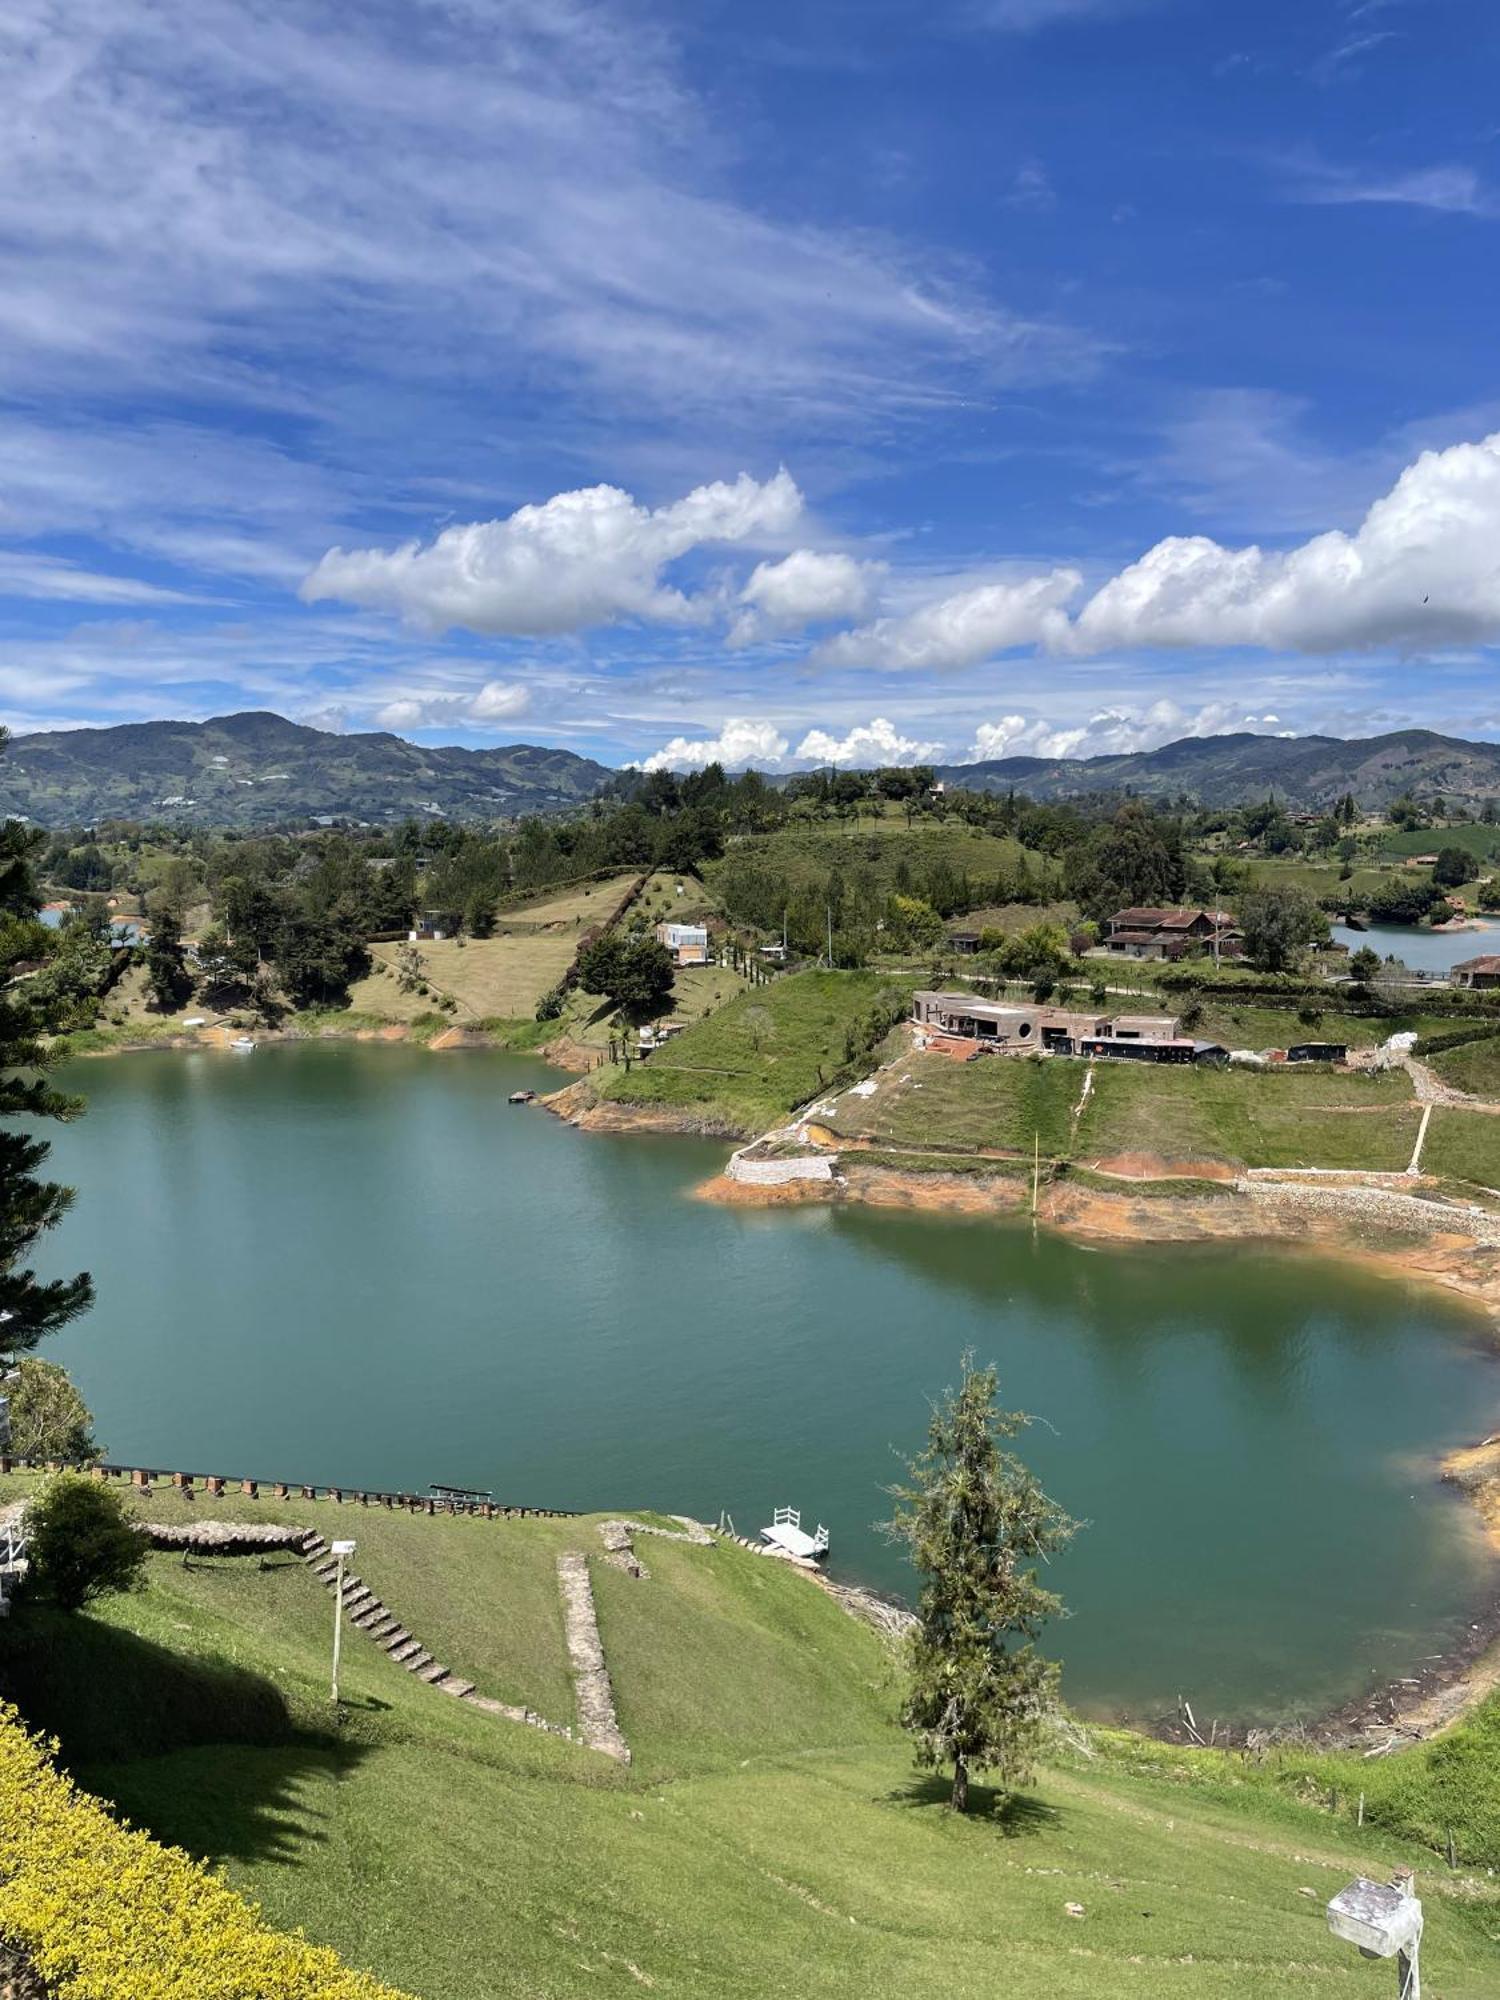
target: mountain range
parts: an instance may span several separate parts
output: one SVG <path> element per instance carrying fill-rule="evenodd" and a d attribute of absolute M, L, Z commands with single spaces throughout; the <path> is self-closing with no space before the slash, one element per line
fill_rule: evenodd
<path fill-rule="evenodd" d="M 16 736 L 0 760 L 0 815 L 19 815 L 46 826 L 81 826 L 114 819 L 252 828 L 324 818 L 386 824 L 415 814 L 478 821 L 569 810 L 588 800 L 614 773 L 601 763 L 561 749 L 521 744 L 481 748 L 418 745 L 389 732 L 339 734 L 297 724 L 270 712 L 245 712 L 198 722 L 160 721 Z M 1119 793 L 1229 807 L 1275 796 L 1292 810 L 1321 809 L 1349 791 L 1365 809 L 1381 810 L 1406 791 L 1477 808 L 1500 797 L 1500 743 L 1467 741 L 1423 730 L 1407 730 L 1364 740 L 1243 734 L 1183 739 L 1146 752 L 1081 759 L 1021 757 L 938 767 L 942 780 L 988 791 L 1015 790 L 1045 801 Z"/>
<path fill-rule="evenodd" d="M 1467 741 L 1413 728 L 1373 738 L 1349 740 L 1324 736 L 1286 738 L 1246 733 L 1181 739 L 1147 752 L 1079 759 L 1020 757 L 941 767 L 938 774 L 945 782 L 993 792 L 1015 790 L 1042 801 L 1124 792 L 1152 799 L 1187 797 L 1206 806 L 1243 805 L 1274 796 L 1293 811 L 1325 808 L 1347 792 L 1365 809 L 1380 810 L 1407 792 L 1426 800 L 1438 795 L 1473 809 L 1500 798 L 1500 743 Z"/>
<path fill-rule="evenodd" d="M 324 817 L 379 823 L 425 815 L 478 821 L 563 810 L 586 800 L 611 774 L 605 766 L 567 751 L 521 744 L 481 748 L 421 746 L 389 732 L 339 734 L 297 724 L 269 712 L 244 712 L 199 722 L 159 721 L 15 736 L 0 759 L 0 814 L 24 816 L 44 826 L 81 826 L 114 819 L 250 828 Z"/>

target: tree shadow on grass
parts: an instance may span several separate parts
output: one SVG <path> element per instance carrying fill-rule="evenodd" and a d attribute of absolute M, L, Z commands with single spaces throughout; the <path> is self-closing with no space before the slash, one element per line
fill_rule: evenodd
<path fill-rule="evenodd" d="M 1008 1838 L 1020 1838 L 1039 1833 L 1059 1824 L 1063 1816 L 1058 1808 L 1025 1792 L 1008 1792 L 971 1781 L 965 1818 L 991 1826 Z M 948 1810 L 952 1780 L 941 1774 L 918 1775 L 886 1795 L 884 1803 L 910 1809 Z"/>
<path fill-rule="evenodd" d="M 0 1644 L 0 1693 L 15 1703 L 29 1727 L 58 1738 L 59 1760 L 82 1786 L 115 1804 L 131 1821 L 166 1841 L 217 1859 L 296 1861 L 299 1847 L 322 1839 L 338 1782 L 353 1773 L 370 1749 L 335 1732 L 298 1724 L 281 1690 L 266 1677 L 227 1661 L 178 1653 L 116 1626 L 35 1604 L 17 1608 Z"/>

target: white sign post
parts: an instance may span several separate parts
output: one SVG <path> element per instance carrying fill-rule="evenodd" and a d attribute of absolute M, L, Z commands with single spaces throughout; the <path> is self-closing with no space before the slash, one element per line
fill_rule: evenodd
<path fill-rule="evenodd" d="M 339 1701 L 338 1679 L 340 1658 L 343 1600 L 344 1566 L 345 1558 L 353 1555 L 357 1544 L 352 1540 L 339 1540 L 332 1543 L 332 1551 L 337 1560 L 337 1569 L 335 1581 L 335 1607 L 332 1660 L 332 1702 L 336 1707 Z"/>

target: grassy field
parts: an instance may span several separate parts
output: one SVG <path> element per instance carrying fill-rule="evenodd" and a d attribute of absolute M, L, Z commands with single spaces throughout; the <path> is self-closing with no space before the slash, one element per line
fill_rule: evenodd
<path fill-rule="evenodd" d="M 1071 1155 L 1071 1116 L 1082 1086 L 1084 1066 L 1061 1062 L 990 1056 L 970 1064 L 934 1054 L 919 1054 L 882 1072 L 873 1097 L 844 1092 L 826 1123 L 836 1134 L 904 1145 L 1030 1151 L 1038 1134 L 1044 1156 L 1063 1159 Z"/>
<path fill-rule="evenodd" d="M 1275 1989 L 1333 1996 L 1376 1989 L 1379 1976 L 1328 1935 L 1322 1904 L 1358 1871 L 1382 1876 L 1399 1860 L 1422 1869 L 1430 1988 L 1450 2000 L 1500 1997 L 1500 1898 L 1490 1877 L 1440 1869 L 1429 1845 L 1454 1826 L 1461 1858 L 1494 1853 L 1495 1726 L 1488 1716 L 1443 1745 L 1370 1765 L 1287 1752 L 1258 1761 L 1164 1749 L 1116 1732 L 1098 1734 L 1087 1756 L 1060 1744 L 1031 1791 L 955 1820 L 892 1724 L 896 1682 L 881 1643 L 799 1575 L 743 1552 L 649 1542 L 647 1582 L 592 1564 L 603 1641 L 635 1764 L 629 1771 L 556 1739 L 483 1715 L 423 1687 L 352 1632 L 345 1649 L 343 1720 L 326 1706 L 330 1597 L 299 1562 L 152 1557 L 146 1590 L 71 1621 L 24 1607 L 0 1631 L 0 1670 L 34 1722 L 56 1730 L 75 1774 L 156 1835 L 211 1857 L 282 1926 L 296 1925 L 424 2000 L 557 2000 L 652 1991 L 669 2000 L 755 2000 L 783 1995 L 1036 2000 L 1250 2000 Z M 359 1571 L 460 1672 L 568 1710 L 560 1638 L 546 1588 L 559 1547 L 597 1548 L 593 1522 L 450 1522 L 239 1498 L 223 1508 L 354 1533 Z M 1352 1826 L 1355 1785 L 1385 1825 Z"/>
<path fill-rule="evenodd" d="M 621 901 L 636 879 L 636 873 L 623 873 L 615 877 L 542 892 L 528 901 L 506 907 L 499 915 L 496 926 L 501 929 L 533 929 L 540 926 L 558 926 L 575 932 L 600 921 Z"/>
<path fill-rule="evenodd" d="M 1500 1190 L 1500 1115 L 1442 1107 L 1434 1109 L 1423 1151 L 1422 1165 L 1425 1172 L 1448 1176 L 1493 1190 Z"/>
<path fill-rule="evenodd" d="M 1500 826 L 1486 826 L 1476 822 L 1457 826 L 1408 830 L 1389 829 L 1380 839 L 1378 851 L 1383 855 L 1399 859 L 1423 853 L 1435 853 L 1446 847 L 1458 847 L 1470 853 L 1481 861 L 1500 856 Z"/>
<path fill-rule="evenodd" d="M 1014 875 L 1024 855 L 1038 881 L 1057 871 L 1039 854 L 1028 854 L 1018 842 L 954 823 L 917 825 L 909 830 L 898 811 L 874 821 L 801 823 L 730 845 L 723 862 L 709 864 L 704 873 L 711 889 L 720 870 L 735 859 L 749 859 L 795 889 L 822 882 L 835 867 L 847 878 L 867 875 L 886 891 L 894 887 L 898 869 L 904 861 L 918 889 L 924 873 L 937 864 L 969 877 L 976 891 L 984 895 L 999 875 Z"/>
<path fill-rule="evenodd" d="M 1294 1069 L 1269 1071 L 1174 1068 L 1157 1070 L 1128 1064 L 1102 1064 L 1097 1067 L 1095 1089 L 1080 1124 L 1077 1146 L 1079 1158 L 1140 1151 L 1171 1159 L 1202 1158 L 1257 1167 L 1316 1167 L 1392 1171 L 1404 1169 L 1410 1157 L 1419 1119 L 1408 1078 L 1401 1072 L 1368 1075 Z"/>
<path fill-rule="evenodd" d="M 567 932 L 425 942 L 415 947 L 420 955 L 428 992 L 402 992 L 397 976 L 399 944 L 371 945 L 373 970 L 350 989 L 350 1009 L 407 1022 L 433 1010 L 437 998 L 450 997 L 457 1002 L 456 1022 L 489 1018 L 526 1019 L 533 1017 L 538 1000 L 563 976 L 576 951 L 576 938 Z"/>
<path fill-rule="evenodd" d="M 810 972 L 781 976 L 765 986 L 746 988 L 725 1006 L 698 1022 L 646 1063 L 609 1072 L 598 1085 L 604 1098 L 625 1104 L 668 1106 L 688 1112 L 715 1129 L 754 1135 L 818 1092 L 847 1059 L 849 1036 L 883 994 L 909 991 L 911 983 L 884 979 L 874 973 Z"/>
<path fill-rule="evenodd" d="M 1439 1033 L 1464 1025 L 1462 1017 L 1404 1010 L 1381 1016 L 1349 1015 L 1338 1012 L 1336 997 L 1326 1009 L 1319 1007 L 1312 1022 L 1302 1021 L 1297 1005 L 1280 1009 L 1255 999 L 1242 1004 L 1216 997 L 1205 1000 L 1202 1021 L 1193 1031 L 1198 1038 L 1216 1041 L 1229 1048 L 1259 1050 L 1314 1040 L 1339 1042 L 1351 1048 L 1375 1047 L 1396 1032 Z M 1183 1000 L 1167 996 L 1166 1005 L 1179 1009 Z"/>
<path fill-rule="evenodd" d="M 1336 860 L 1325 862 L 1264 857 L 1247 859 L 1245 866 L 1253 886 L 1293 886 L 1304 890 L 1316 898 L 1344 896 L 1356 907 L 1371 893 L 1389 880 L 1391 871 L 1365 861 L 1355 862 L 1350 879 L 1341 880 L 1341 866 Z M 1400 870 L 1403 874 L 1418 878 L 1426 877 L 1430 870 Z"/>
<path fill-rule="evenodd" d="M 912 1146 L 1015 1149 L 1026 1153 L 1037 1134 L 1044 1157 L 1085 1161 L 1127 1153 L 1149 1154 L 1171 1162 L 1202 1160 L 1251 1166 L 1311 1166 L 1395 1170 L 1405 1168 L 1414 1145 L 1419 1115 L 1406 1074 L 1350 1075 L 1309 1070 L 1262 1072 L 1101 1063 L 1095 1066 L 1089 1099 L 1073 1124 L 1086 1070 L 1080 1062 L 991 1056 L 970 1064 L 928 1052 L 894 1064 L 882 1073 L 873 1097 L 844 1092 L 827 1124 L 840 1134 Z"/>
<path fill-rule="evenodd" d="M 1441 1052 L 1429 1059 L 1429 1066 L 1446 1082 L 1456 1088 L 1477 1096 L 1500 1101 L 1500 1031 L 1493 1036 Z"/>

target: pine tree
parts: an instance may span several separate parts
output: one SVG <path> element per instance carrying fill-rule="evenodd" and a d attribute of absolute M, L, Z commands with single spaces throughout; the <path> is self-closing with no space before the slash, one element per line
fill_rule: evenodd
<path fill-rule="evenodd" d="M 41 1039 L 55 1024 L 55 1008 L 29 996 L 29 982 L 7 983 L 12 966 L 32 956 L 46 936 L 35 921 L 40 906 L 33 866 L 42 838 L 13 819 L 0 826 L 0 1120 L 70 1118 L 82 1108 L 80 1102 L 50 1088 L 43 1073 L 55 1058 Z M 87 1309 L 93 1297 L 89 1275 L 43 1282 L 22 1265 L 43 1233 L 59 1221 L 73 1200 L 71 1189 L 35 1178 L 49 1151 L 48 1142 L 7 1122 L 0 1125 L 0 1350 L 18 1353 L 33 1348 L 42 1337 Z"/>
<path fill-rule="evenodd" d="M 995 1368 L 975 1371 L 972 1354 L 964 1355 L 960 1387 L 933 1410 L 926 1449 L 909 1465 L 909 1484 L 891 1488 L 897 1506 L 887 1531 L 906 1544 L 923 1582 L 909 1656 L 910 1681 L 900 1720 L 915 1738 L 917 1762 L 929 1770 L 953 1767 L 950 1807 L 966 1811 L 970 1772 L 995 1771 L 1006 1790 L 1028 1782 L 1044 1721 L 1055 1699 L 1059 1668 L 1035 1654 L 1034 1642 L 1044 1621 L 1062 1611 L 1061 1599 L 1038 1583 L 1035 1566 L 1069 1541 L 1077 1525 L 1048 1497 L 1023 1463 L 1001 1447 L 1032 1420 L 1000 1406 Z"/>

